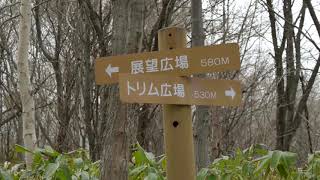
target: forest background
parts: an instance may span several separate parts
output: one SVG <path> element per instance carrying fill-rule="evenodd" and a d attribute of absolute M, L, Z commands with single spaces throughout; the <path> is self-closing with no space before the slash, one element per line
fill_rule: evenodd
<path fill-rule="evenodd" d="M 306 162 L 307 154 L 319 149 L 319 115 L 320 101 L 319 94 L 320 38 L 320 26 L 319 22 L 320 2 L 315 0 L 278 0 L 249 0 L 245 1 L 217 0 L 129 0 L 39 0 L 29 1 L 1 0 L 0 5 L 0 162 L 24 160 L 24 156 L 14 152 L 14 144 L 23 145 L 31 149 L 48 145 L 60 152 L 66 152 L 80 148 L 87 149 L 93 161 L 101 160 L 103 177 L 111 176 L 124 180 L 127 173 L 131 146 L 137 142 L 145 149 L 158 156 L 164 153 L 163 142 L 162 109 L 161 105 L 144 104 L 124 104 L 119 101 L 118 85 L 100 86 L 94 84 L 94 62 L 97 57 L 158 50 L 157 31 L 165 27 L 178 26 L 187 29 L 189 47 L 229 43 L 239 43 L 241 58 L 241 71 L 205 74 L 201 77 L 217 79 L 236 79 L 241 81 L 243 97 L 241 105 L 235 108 L 212 106 L 195 106 L 193 117 L 195 149 L 198 168 L 205 167 L 217 157 L 233 154 L 236 148 L 246 148 L 253 144 L 264 144 L 271 149 L 297 152 L 300 163 Z M 26 23 L 28 31 L 23 31 L 22 23 Z M 21 43 L 25 37 L 29 37 L 25 43 Z"/>

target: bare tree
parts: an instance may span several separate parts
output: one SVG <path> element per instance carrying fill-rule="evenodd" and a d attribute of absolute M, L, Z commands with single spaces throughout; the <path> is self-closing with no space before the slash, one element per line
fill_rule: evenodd
<path fill-rule="evenodd" d="M 303 31 L 306 7 L 308 7 L 309 11 L 319 33 L 320 27 L 314 12 L 310 1 L 304 1 L 300 13 L 300 22 L 298 26 L 296 26 L 292 16 L 292 6 L 293 2 L 290 0 L 283 0 L 283 17 L 275 11 L 272 0 L 267 0 L 266 5 L 268 10 L 271 27 L 272 40 L 274 49 L 274 53 L 273 57 L 275 61 L 276 76 L 277 84 L 277 110 L 276 114 L 277 136 L 277 142 L 276 149 L 289 150 L 294 136 L 301 123 L 302 119 L 310 93 L 315 81 L 315 79 L 319 70 L 320 60 L 320 55 L 315 66 L 312 70 L 312 72 L 304 91 L 304 95 L 298 100 L 297 93 L 299 79 L 301 72 L 301 36 L 303 35 L 313 44 L 319 49 L 312 39 L 307 36 Z M 283 36 L 279 44 L 278 40 L 277 19 L 281 19 L 284 21 Z M 298 32 L 295 35 L 294 28 L 297 28 Z M 284 60 L 283 56 L 284 51 L 286 55 Z M 284 69 L 284 62 L 286 65 L 286 69 Z"/>
<path fill-rule="evenodd" d="M 196 160 L 197 168 L 200 169 L 209 166 L 209 147 L 208 149 L 209 141 L 208 142 L 209 134 L 209 128 L 210 108 L 207 106 L 197 106 L 194 117 L 195 117 L 195 135 L 194 133 L 195 141 L 195 146 Z M 204 36 L 202 13 L 202 0 L 191 0 L 191 15 L 192 37 L 192 47 L 200 46 L 204 46 L 205 34 Z"/>
<path fill-rule="evenodd" d="M 128 145 L 126 134 L 127 124 L 127 105 L 120 102 L 119 96 L 118 85 L 113 85 L 108 87 L 107 88 L 106 95 L 106 99 L 103 99 L 106 106 L 102 106 L 102 111 L 106 111 L 107 115 L 102 118 L 103 121 L 107 121 L 109 126 L 106 137 L 104 143 L 104 152 L 102 160 L 102 170 L 101 179 L 127 179 L 128 163 L 129 156 Z M 112 16 L 113 20 L 112 49 L 112 54 L 117 55 L 124 54 L 126 45 L 128 16 L 128 8 L 129 0 L 118 0 L 116 1 L 112 1 Z"/>
<path fill-rule="evenodd" d="M 18 82 L 20 91 L 20 94 L 22 105 L 23 133 L 24 144 L 28 149 L 33 150 L 35 149 L 36 136 L 35 135 L 35 106 L 33 97 L 31 95 L 31 88 L 29 68 L 28 55 L 29 46 L 30 40 L 31 18 L 31 0 L 21 0 L 21 10 L 19 32 L 19 39 L 17 55 L 18 67 L 18 78 L 19 78 Z M 33 157 L 31 153 L 26 153 L 25 156 L 27 167 L 30 168 L 33 160 Z"/>

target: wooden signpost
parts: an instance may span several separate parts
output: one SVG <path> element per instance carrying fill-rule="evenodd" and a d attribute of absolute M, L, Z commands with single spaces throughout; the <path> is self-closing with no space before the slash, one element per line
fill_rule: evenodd
<path fill-rule="evenodd" d="M 96 84 L 100 85 L 120 82 L 120 97 L 123 102 L 132 103 L 152 103 L 163 104 L 163 118 L 164 128 L 165 150 L 167 161 L 167 169 L 166 174 L 168 180 L 195 180 L 196 176 L 193 139 L 192 124 L 192 116 L 191 105 L 207 105 L 236 106 L 240 105 L 241 99 L 241 89 L 239 81 L 231 80 L 215 80 L 186 77 L 188 75 L 203 73 L 227 71 L 228 70 L 240 70 L 240 59 L 239 46 L 236 44 L 230 44 L 192 48 L 186 48 L 186 34 L 185 29 L 175 27 L 163 29 L 158 32 L 159 52 L 151 52 L 99 58 L 95 63 L 95 76 Z"/>
<path fill-rule="evenodd" d="M 180 48 L 174 50 L 172 46 L 167 50 L 155 52 L 148 52 L 137 54 L 122 55 L 118 56 L 103 57 L 96 60 L 95 67 L 95 72 L 96 84 L 100 85 L 105 84 L 117 83 L 119 73 L 138 74 L 150 75 L 151 74 L 164 74 L 168 76 L 184 76 L 194 74 L 216 72 L 231 70 L 240 70 L 240 59 L 239 48 L 237 44 L 231 43 L 232 44 L 217 45 L 213 46 L 190 48 Z"/>
<path fill-rule="evenodd" d="M 180 105 L 171 104 L 167 105 L 163 105 L 163 114 L 164 134 L 165 152 L 167 160 L 167 164 L 166 171 L 168 180 L 195 180 L 196 176 L 195 160 L 192 125 L 192 111 L 190 105 Z M 181 48 L 186 47 L 186 33 L 184 29 L 180 28 L 167 28 L 159 30 L 158 35 L 159 51 L 163 51 L 171 49 Z"/>

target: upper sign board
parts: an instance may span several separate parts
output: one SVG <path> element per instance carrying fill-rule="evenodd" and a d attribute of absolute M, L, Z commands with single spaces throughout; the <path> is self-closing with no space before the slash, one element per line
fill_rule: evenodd
<path fill-rule="evenodd" d="M 150 76 L 138 75 L 134 76 L 129 74 L 120 74 L 119 80 L 120 90 L 120 97 L 121 101 L 129 103 L 144 103 L 167 104 L 197 105 L 209 105 L 232 106 L 238 106 L 241 101 L 241 86 L 239 81 L 233 80 L 216 80 L 185 77 L 173 77 L 162 75 L 156 75 Z"/>
<path fill-rule="evenodd" d="M 202 47 L 176 49 L 165 51 L 146 52 L 144 53 L 115 56 L 105 57 L 98 58 L 95 63 L 95 76 L 96 84 L 101 85 L 115 83 L 119 81 L 118 79 L 119 73 L 126 73 L 134 75 L 138 74 L 142 74 L 146 75 L 151 74 L 165 74 L 170 77 L 177 76 L 184 76 L 194 74 L 216 72 L 220 72 L 230 70 L 240 70 L 240 56 L 238 44 L 230 43 L 231 44 L 226 44 Z"/>

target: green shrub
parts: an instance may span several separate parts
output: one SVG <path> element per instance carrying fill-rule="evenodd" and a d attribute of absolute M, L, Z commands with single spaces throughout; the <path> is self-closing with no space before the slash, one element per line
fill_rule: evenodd
<path fill-rule="evenodd" d="M 31 151 L 21 146 L 16 145 L 16 151 L 22 153 L 28 152 L 33 154 L 33 158 L 32 168 L 27 170 L 25 168 L 25 164 L 18 164 L 12 165 L 7 161 L 2 168 L 0 166 L 0 180 L 34 179 L 35 180 L 45 179 L 68 180 L 95 180 L 99 178 L 99 162 L 92 162 L 89 157 L 87 151 L 80 149 L 67 153 L 61 154 L 49 147 L 48 146 L 43 149 L 36 149 L 35 151 Z"/>
<path fill-rule="evenodd" d="M 134 150 L 132 154 L 132 163 L 129 168 L 129 179 L 132 180 L 164 180 L 165 178 L 165 174 L 166 162 L 164 156 L 163 156 L 156 158 L 152 153 L 148 152 L 147 152 L 138 144 L 136 144 Z"/>
<path fill-rule="evenodd" d="M 211 164 L 209 168 L 205 168 L 201 170 L 198 174 L 198 180 L 215 179 L 250 179 L 254 180 L 263 179 L 290 179 L 295 177 L 295 164 L 296 154 L 288 152 L 274 151 L 267 151 L 262 149 L 260 145 L 252 146 L 250 148 L 243 151 L 237 150 L 235 157 L 224 156 L 221 158 L 217 159 Z"/>
<path fill-rule="evenodd" d="M 308 162 L 304 167 L 300 168 L 296 167 L 296 159 L 297 157 L 295 153 L 278 151 L 269 151 L 262 145 L 252 145 L 251 147 L 242 151 L 238 149 L 233 156 L 222 156 L 221 158 L 215 159 L 209 167 L 201 169 L 197 175 L 197 180 L 279 180 L 285 179 L 288 180 L 316 180 L 320 179 L 320 151 L 309 155 Z M 38 180 L 42 179 L 69 180 L 95 180 L 99 178 L 99 162 L 92 162 L 89 157 L 88 152 L 82 149 L 77 150 L 67 153 L 60 154 L 48 146 L 43 149 L 37 149 L 34 151 L 30 151 L 21 146 L 16 145 L 16 151 L 22 153 L 28 152 L 33 154 L 34 159 L 31 170 L 25 170 L 25 163 L 12 164 L 6 161 L 0 168 L 0 180 L 8 180 L 29 179 Z M 156 157 L 151 153 L 145 151 L 138 143 L 134 147 L 128 175 L 130 180 L 166 180 L 166 161 L 165 156 Z"/>
<path fill-rule="evenodd" d="M 215 160 L 208 168 L 204 168 L 199 171 L 197 175 L 197 180 L 276 180 L 280 179 L 293 180 L 302 180 L 313 179 L 315 180 L 320 179 L 320 152 L 309 155 L 309 160 L 307 165 L 303 168 L 296 168 L 296 160 L 297 156 L 295 153 L 278 151 L 269 151 L 262 145 L 252 145 L 251 147 L 242 151 L 237 149 L 234 156 L 223 156 Z M 162 155 L 158 162 L 152 153 L 147 152 L 138 144 L 133 154 L 133 163 L 129 170 L 129 176 L 131 180 L 161 180 L 166 179 L 165 174 L 165 159 Z"/>

